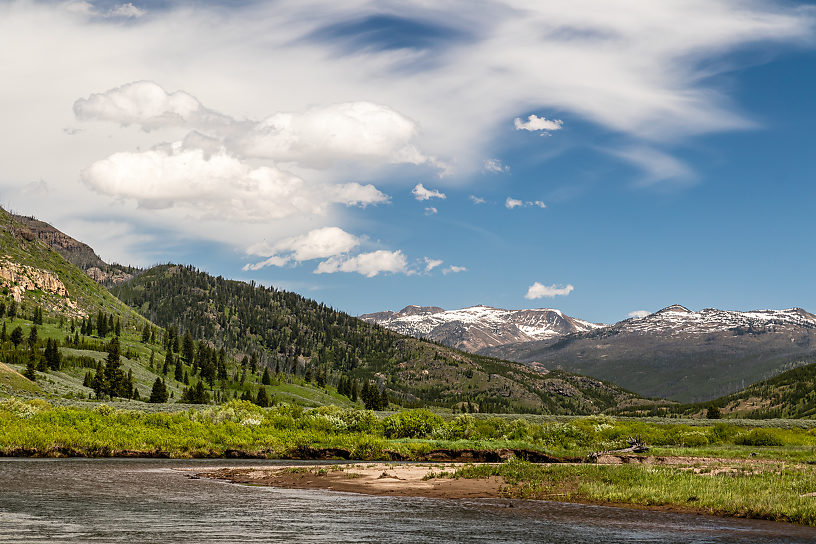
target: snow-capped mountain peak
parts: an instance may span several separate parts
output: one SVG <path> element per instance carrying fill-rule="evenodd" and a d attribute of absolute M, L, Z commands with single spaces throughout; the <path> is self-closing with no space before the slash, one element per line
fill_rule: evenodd
<path fill-rule="evenodd" d="M 360 316 L 364 320 L 374 322 L 403 334 L 431 339 L 451 346 L 470 351 L 513 342 L 540 340 L 575 332 L 583 332 L 604 326 L 566 316 L 560 310 L 547 308 L 535 309 L 509 310 L 482 305 L 447 311 L 437 307 L 423 307 L 410 305 L 397 312 L 382 312 Z"/>

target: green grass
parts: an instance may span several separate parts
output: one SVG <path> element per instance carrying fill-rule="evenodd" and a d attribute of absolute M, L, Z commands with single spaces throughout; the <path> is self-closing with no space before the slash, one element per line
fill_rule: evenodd
<path fill-rule="evenodd" d="M 689 509 L 713 514 L 795 522 L 806 525 L 816 525 L 816 497 L 806 495 L 816 490 L 816 468 L 809 466 L 792 466 L 781 463 L 761 466 L 753 465 L 720 471 L 701 469 L 701 473 L 695 472 L 694 467 L 681 467 L 626 465 L 535 465 L 517 459 L 498 465 L 478 465 L 463 467 L 450 476 L 456 478 L 485 478 L 499 475 L 506 484 L 502 493 L 511 497 L 565 501 L 612 503 L 650 507 L 667 506 L 682 510 Z"/>

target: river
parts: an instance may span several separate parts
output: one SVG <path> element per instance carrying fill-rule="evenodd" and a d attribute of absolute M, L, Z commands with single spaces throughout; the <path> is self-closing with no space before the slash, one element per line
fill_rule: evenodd
<path fill-rule="evenodd" d="M 93 542 L 160 543 L 349 543 L 364 542 L 392 544 L 422 542 L 511 543 L 531 542 L 544 543 L 775 543 L 816 542 L 816 529 L 780 523 L 538 501 L 502 500 L 458 500 L 368 496 L 327 491 L 279 489 L 238 485 L 204 479 L 190 479 L 184 468 L 274 464 L 268 461 L 232 461 L 101 459 L 0 459 L 0 542 L 57 544 Z"/>

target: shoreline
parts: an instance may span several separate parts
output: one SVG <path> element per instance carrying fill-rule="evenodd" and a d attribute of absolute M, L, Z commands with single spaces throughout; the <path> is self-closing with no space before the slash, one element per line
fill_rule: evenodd
<path fill-rule="evenodd" d="M 279 465 L 267 467 L 225 467 L 212 470 L 180 469 L 192 478 L 205 478 L 243 485 L 345 492 L 379 496 L 394 496 L 442 499 L 477 499 L 540 500 L 644 510 L 763 520 L 804 525 L 813 525 L 792 520 L 783 515 L 747 510 L 731 511 L 723 508 L 696 506 L 691 502 L 668 502 L 655 504 L 598 499 L 580 492 L 578 483 L 572 480 L 563 482 L 544 493 L 527 494 L 524 483 L 507 481 L 503 476 L 473 477 L 454 477 L 455 471 L 466 468 L 498 467 L 497 463 L 441 463 L 357 462 L 322 465 Z M 694 471 L 700 471 L 700 458 L 653 458 L 648 461 L 632 463 L 637 466 L 649 465 L 681 470 L 689 470 L 685 466 L 690 460 L 696 464 Z M 709 470 L 726 472 L 733 469 L 720 465 L 732 461 L 741 466 L 746 461 L 709 458 L 705 464 Z M 608 467 L 629 464 L 628 460 L 608 459 L 603 462 L 592 464 Z M 543 467 L 576 466 L 580 463 L 543 463 Z"/>

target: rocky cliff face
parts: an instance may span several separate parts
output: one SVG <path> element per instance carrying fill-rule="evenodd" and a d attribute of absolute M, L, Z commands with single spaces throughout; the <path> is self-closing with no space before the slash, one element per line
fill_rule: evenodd
<path fill-rule="evenodd" d="M 30 217 L 18 215 L 13 215 L 14 219 L 23 226 L 18 234 L 25 239 L 32 240 L 36 238 L 43 242 L 57 252 L 64 258 L 85 272 L 90 277 L 99 283 L 106 285 L 119 284 L 133 277 L 134 268 L 105 263 L 91 247 L 67 235 L 49 224 Z"/>
<path fill-rule="evenodd" d="M 0 257 L 0 285 L 8 289 L 10 294 L 17 303 L 21 303 L 24 299 L 27 292 L 39 291 L 52 294 L 62 298 L 55 304 L 49 306 L 56 306 L 69 315 L 79 316 L 85 316 L 86 313 L 78 309 L 76 302 L 70 299 L 66 288 L 62 281 L 53 273 L 33 267 L 12 262 L 9 255 Z"/>

